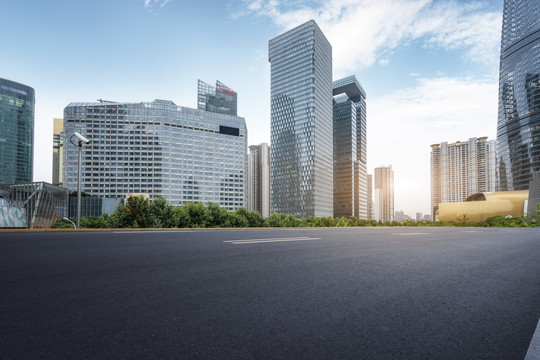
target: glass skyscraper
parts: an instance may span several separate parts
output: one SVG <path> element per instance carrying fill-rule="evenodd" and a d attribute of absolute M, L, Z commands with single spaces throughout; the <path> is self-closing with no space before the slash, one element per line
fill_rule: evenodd
<path fill-rule="evenodd" d="M 269 41 L 269 60 L 271 67 L 271 205 L 272 211 L 299 216 L 333 216 L 333 133 L 332 110 L 332 47 L 314 20 L 311 20 Z"/>
<path fill-rule="evenodd" d="M 540 2 L 536 0 L 505 0 L 504 5 L 501 46 L 499 89 L 499 101 L 497 135 L 497 147 L 499 190 L 522 190 L 527 189 L 534 172 L 540 171 L 540 20 Z"/>
<path fill-rule="evenodd" d="M 33 182 L 33 149 L 34 127 L 35 95 L 34 89 L 25 85 L 4 79 L 0 78 L 0 183 L 9 184 Z"/>
<path fill-rule="evenodd" d="M 175 205 L 187 202 L 213 202 L 232 210 L 246 205 L 247 139 L 247 129 L 243 118 L 235 116 L 177 106 L 172 101 L 155 100 L 151 102 L 131 103 L 102 102 L 94 103 L 71 103 L 64 109 L 64 151 L 63 186 L 73 190 L 77 187 L 77 147 L 69 144 L 69 138 L 76 130 L 91 140 L 91 144 L 83 146 L 82 191 L 98 197 L 123 197 L 128 193 L 147 193 L 151 198 L 162 196 Z"/>
<path fill-rule="evenodd" d="M 333 82 L 333 92 L 334 98 L 333 102 L 334 152 L 334 216 L 355 216 L 361 219 L 368 219 L 367 206 L 367 153 L 366 118 L 366 94 L 356 77 L 353 75 Z"/>
<path fill-rule="evenodd" d="M 198 109 L 213 112 L 237 116 L 237 93 L 219 81 L 216 81 L 216 87 L 212 86 L 198 79 Z"/>

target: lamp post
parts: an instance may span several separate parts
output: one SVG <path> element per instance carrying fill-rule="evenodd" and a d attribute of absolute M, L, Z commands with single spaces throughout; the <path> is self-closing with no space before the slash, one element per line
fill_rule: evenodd
<path fill-rule="evenodd" d="M 77 191 L 77 221 L 76 228 L 80 229 L 81 204 L 81 174 L 82 152 L 82 147 L 83 141 L 86 145 L 90 144 L 90 140 L 89 140 L 77 132 L 73 132 L 75 133 L 70 137 L 70 141 L 73 145 L 78 146 L 78 168 Z M 74 144 L 72 140 L 73 136 L 76 136 L 78 140 L 78 145 Z"/>
<path fill-rule="evenodd" d="M 69 222 L 73 225 L 75 229 L 77 229 L 76 224 L 72 222 L 69 218 L 65 217 L 62 219 L 65 220 Z"/>

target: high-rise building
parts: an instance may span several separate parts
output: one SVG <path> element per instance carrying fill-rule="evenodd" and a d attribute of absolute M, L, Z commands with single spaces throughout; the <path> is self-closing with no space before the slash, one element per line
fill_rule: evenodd
<path fill-rule="evenodd" d="M 370 219 L 374 219 L 374 213 L 373 192 L 373 175 L 368 173 L 367 178 L 367 219 L 372 220 Z"/>
<path fill-rule="evenodd" d="M 490 192 L 496 190 L 496 144 L 495 140 L 488 141 L 486 136 L 479 138 L 471 138 L 467 141 L 448 144 L 447 142 L 431 145 L 431 208 L 434 219 L 439 203 L 454 202 L 463 202 L 472 194 L 480 192 Z"/>
<path fill-rule="evenodd" d="M 379 167 L 374 169 L 374 219 L 384 221 L 393 221 L 394 217 L 394 173 L 391 165 L 387 167 Z"/>
<path fill-rule="evenodd" d="M 332 47 L 314 20 L 311 20 L 269 41 L 269 60 L 271 68 L 271 211 L 299 216 L 333 216 L 333 132 L 332 109 Z"/>
<path fill-rule="evenodd" d="M 125 103 L 103 101 L 95 103 L 71 103 L 65 108 L 63 186 L 69 189 L 75 189 L 77 185 L 77 146 L 70 145 L 70 136 L 76 131 L 90 139 L 91 143 L 83 148 L 82 175 L 81 190 L 91 195 L 101 197 L 123 197 L 128 193 L 147 193 L 151 198 L 162 196 L 175 205 L 187 202 L 213 202 L 232 210 L 246 205 L 247 181 L 247 129 L 243 118 L 225 114 L 177 106 L 172 101 L 155 100 L 151 102 Z"/>
<path fill-rule="evenodd" d="M 366 105 L 366 93 L 354 75 L 333 82 L 333 124 L 334 185 L 334 216 L 346 217 L 355 216 L 361 219 L 368 219 L 367 168 Z"/>
<path fill-rule="evenodd" d="M 505 0 L 504 5 L 501 44 L 499 87 L 499 101 L 497 135 L 497 145 L 498 189 L 502 191 L 509 190 L 523 190 L 527 189 L 535 171 L 540 171 L 540 103 L 540 20 L 540 2 L 536 0 Z"/>
<path fill-rule="evenodd" d="M 216 81 L 216 87 L 212 86 L 198 79 L 198 109 L 201 110 L 230 115 L 237 116 L 237 93 L 219 81 Z"/>
<path fill-rule="evenodd" d="M 264 217 L 270 216 L 270 148 L 267 143 L 260 143 L 262 144 L 249 146 L 248 163 L 248 175 L 247 179 L 248 183 L 247 206 L 249 211 L 257 211 Z"/>
<path fill-rule="evenodd" d="M 394 220 L 398 222 L 403 222 L 404 220 L 405 215 L 403 210 L 396 210 L 395 213 Z"/>
<path fill-rule="evenodd" d="M 5 184 L 26 183 L 32 182 L 33 178 L 33 150 L 34 128 L 35 94 L 34 89 L 28 86 L 15 82 L 0 78 L 0 182 Z"/>
<path fill-rule="evenodd" d="M 52 178 L 52 184 L 58 186 L 62 186 L 62 179 L 63 143 L 64 139 L 63 128 L 63 119 L 55 118 L 53 120 L 53 155 Z"/>

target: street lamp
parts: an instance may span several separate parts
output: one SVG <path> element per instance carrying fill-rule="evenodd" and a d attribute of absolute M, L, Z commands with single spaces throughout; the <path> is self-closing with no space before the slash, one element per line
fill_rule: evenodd
<path fill-rule="evenodd" d="M 82 145 L 83 143 L 87 145 L 90 144 L 90 140 L 89 140 L 77 132 L 73 132 L 75 133 L 70 137 L 70 143 L 78 147 L 78 169 L 77 192 L 77 221 L 76 228 L 80 229 L 81 202 L 81 191 L 80 187 L 81 179 L 81 173 L 82 151 Z M 78 145 L 72 142 L 72 138 L 75 136 L 78 140 Z"/>
<path fill-rule="evenodd" d="M 69 219 L 70 218 L 65 217 L 62 219 L 65 220 L 71 223 L 72 225 L 73 223 L 74 228 L 77 229 L 77 227 L 75 223 Z"/>

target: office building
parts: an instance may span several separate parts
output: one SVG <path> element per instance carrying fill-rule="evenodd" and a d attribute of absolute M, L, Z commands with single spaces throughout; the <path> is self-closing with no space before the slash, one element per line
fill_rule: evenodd
<path fill-rule="evenodd" d="M 272 211 L 299 216 L 333 216 L 333 132 L 332 109 L 332 47 L 314 20 L 311 20 L 269 41 L 269 61 L 271 65 L 271 202 Z"/>
<path fill-rule="evenodd" d="M 373 213 L 373 175 L 369 173 L 368 178 L 368 204 L 367 202 L 368 208 L 368 220 L 372 220 L 375 216 Z"/>
<path fill-rule="evenodd" d="M 93 216 L 98 217 L 105 214 L 111 215 L 116 209 L 118 205 L 122 203 L 125 199 L 117 198 L 87 197 L 81 197 L 81 218 L 89 218 Z M 77 218 L 77 196 L 70 196 L 69 198 L 68 217 L 71 218 Z"/>
<path fill-rule="evenodd" d="M 253 211 L 257 211 L 264 217 L 270 216 L 270 146 L 266 143 L 260 143 L 262 144 L 249 146 L 248 163 L 248 175 L 247 179 L 248 183 L 248 189 L 247 202 L 248 210 Z"/>
<path fill-rule="evenodd" d="M 496 191 L 496 144 L 494 140 L 488 141 L 486 136 L 479 138 L 471 138 L 467 141 L 463 142 L 458 141 L 452 144 L 444 143 L 431 145 L 431 203 L 432 215 L 434 219 L 439 203 L 456 202 L 462 202 L 475 193 Z"/>
<path fill-rule="evenodd" d="M 404 221 L 405 215 L 403 211 L 404 210 L 397 210 L 399 211 L 395 211 L 395 213 L 394 220 L 401 223 L 402 222 Z"/>
<path fill-rule="evenodd" d="M 4 79 L 0 78 L 0 183 L 7 184 L 25 183 L 32 182 L 33 178 L 33 149 L 34 127 L 35 95 L 34 89 L 25 85 Z"/>
<path fill-rule="evenodd" d="M 366 93 L 354 75 L 333 82 L 333 123 L 334 191 L 334 217 L 347 217 L 353 216 L 363 219 L 368 219 L 367 168 L 366 105 Z"/>
<path fill-rule="evenodd" d="M 540 204 L 540 172 L 536 172 L 530 182 L 529 187 L 529 194 L 527 210 L 527 215 L 533 217 L 538 217 L 537 221 L 540 221 L 540 214 L 537 213 L 538 207 Z"/>
<path fill-rule="evenodd" d="M 391 166 L 383 167 L 374 168 L 374 219 L 382 221 L 393 221 L 394 217 L 394 173 Z"/>
<path fill-rule="evenodd" d="M 212 86 L 198 79 L 198 109 L 200 110 L 229 115 L 237 116 L 237 93 L 219 81 L 216 81 L 216 87 Z"/>
<path fill-rule="evenodd" d="M 247 183 L 245 179 L 247 168 L 247 129 L 243 118 L 226 114 L 178 106 L 171 101 L 155 100 L 151 102 L 130 103 L 101 101 L 94 103 L 71 103 L 64 109 L 65 133 L 63 177 L 63 186 L 75 191 L 77 184 L 77 146 L 70 145 L 70 137 L 76 131 L 90 139 L 92 143 L 83 146 L 82 177 L 81 190 L 93 196 L 122 198 L 128 193 L 146 193 L 152 198 L 163 195 L 173 206 L 189 202 L 213 202 L 232 210 L 246 205 Z"/>
<path fill-rule="evenodd" d="M 502 191 L 511 190 L 523 190 L 527 189 L 535 171 L 540 171 L 540 103 L 540 20 L 540 2 L 536 0 L 504 0 L 499 81 L 499 99 L 497 134 L 497 145 L 498 189 Z"/>
<path fill-rule="evenodd" d="M 63 119 L 55 118 L 53 121 L 53 155 L 52 178 L 52 184 L 58 186 L 62 186 L 62 172 L 63 150 L 64 135 L 63 132 Z"/>

